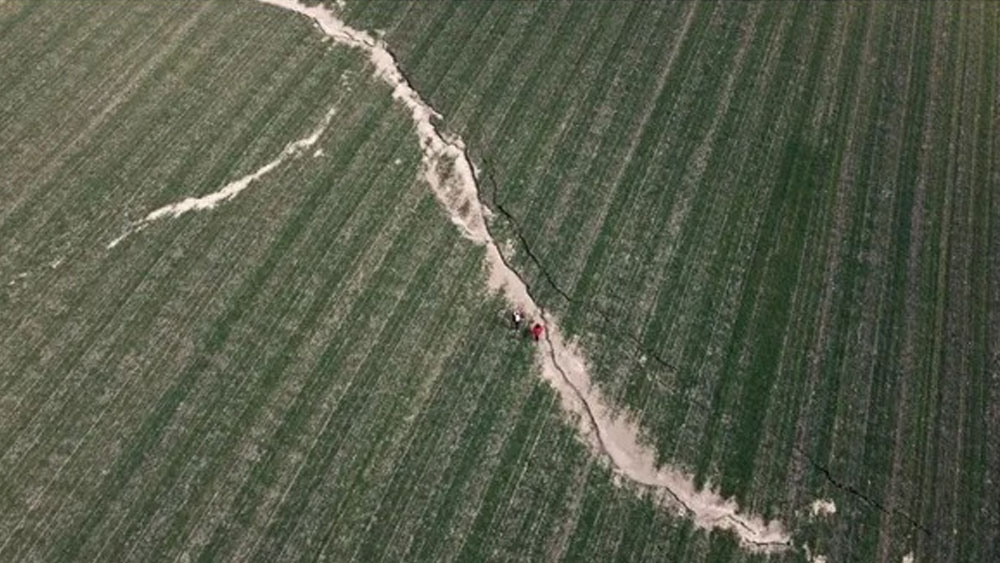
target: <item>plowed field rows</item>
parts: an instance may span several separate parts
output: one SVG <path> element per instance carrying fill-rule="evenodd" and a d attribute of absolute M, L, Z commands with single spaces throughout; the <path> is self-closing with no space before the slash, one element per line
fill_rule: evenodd
<path fill-rule="evenodd" d="M 461 138 L 480 173 L 480 196 L 494 210 L 490 229 L 516 270 L 586 354 L 594 381 L 617 409 L 635 420 L 660 461 L 789 530 L 792 546 L 769 554 L 756 552 L 727 531 L 707 531 L 615 472 L 585 444 L 557 394 L 539 374 L 535 345 L 510 333 L 502 298 L 487 293 L 482 248 L 464 240 L 423 178 L 413 118 L 358 49 L 343 47 L 295 13 L 251 1 L 92 2 L 0 1 L 0 561 L 439 561 L 443 560 L 702 561 L 1000 561 L 1000 67 L 1000 3 L 417 3 L 349 1 L 340 13 L 349 25 L 381 35 L 418 94 L 441 113 L 440 129 Z M 142 222 L 154 209 L 210 194 L 263 170 L 242 192 L 212 208 Z"/>

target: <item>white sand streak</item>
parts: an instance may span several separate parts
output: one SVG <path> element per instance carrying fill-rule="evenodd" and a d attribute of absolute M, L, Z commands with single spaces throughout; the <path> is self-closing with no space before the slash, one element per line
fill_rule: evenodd
<path fill-rule="evenodd" d="M 837 508 L 834 501 L 825 499 L 816 499 L 811 505 L 811 512 L 813 516 L 827 516 L 836 514 Z"/>
<path fill-rule="evenodd" d="M 329 125 L 336 112 L 334 108 L 330 108 L 314 130 L 306 137 L 288 144 L 277 157 L 252 173 L 227 184 L 215 192 L 199 197 L 190 197 L 175 203 L 164 206 L 151 212 L 141 219 L 130 224 L 125 232 L 107 245 L 108 249 L 114 248 L 129 235 L 141 231 L 151 222 L 166 218 L 175 218 L 191 211 L 210 210 L 219 204 L 235 197 L 250 186 L 254 182 L 272 171 L 290 158 L 298 157 L 307 149 L 316 144 Z"/>
<path fill-rule="evenodd" d="M 538 348 L 542 374 L 559 393 L 563 407 L 572 414 L 583 436 L 597 453 L 606 457 L 615 473 L 626 481 L 658 491 L 665 504 L 682 507 L 695 524 L 704 529 L 727 529 L 736 533 L 745 547 L 760 550 L 778 550 L 790 547 L 790 538 L 780 521 L 765 522 L 758 516 L 741 514 L 737 504 L 711 491 L 697 491 L 691 476 L 670 467 L 657 467 L 655 451 L 640 442 L 640 428 L 630 421 L 615 416 L 601 392 L 593 386 L 582 351 L 564 337 L 553 317 L 533 300 L 524 282 L 506 262 L 485 221 L 492 213 L 480 202 L 476 174 L 461 139 L 448 137 L 438 131 L 433 122 L 439 115 L 412 87 L 400 71 L 393 56 L 382 41 L 365 32 L 349 27 L 324 6 L 309 7 L 292 0 L 258 0 L 310 17 L 332 40 L 361 50 L 368 56 L 377 76 L 393 87 L 393 96 L 410 111 L 423 154 L 421 173 L 464 236 L 485 247 L 490 289 L 501 293 L 512 306 L 521 308 L 531 317 L 543 319 L 547 328 L 546 337 Z"/>

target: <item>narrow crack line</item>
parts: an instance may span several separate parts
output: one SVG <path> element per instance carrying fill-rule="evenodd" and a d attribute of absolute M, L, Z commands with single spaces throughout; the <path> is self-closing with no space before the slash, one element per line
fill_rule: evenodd
<path fill-rule="evenodd" d="M 908 524 L 932 538 L 934 537 L 931 530 L 922 525 L 909 514 L 899 509 L 887 508 L 879 501 L 867 495 L 855 486 L 836 478 L 830 468 L 817 460 L 798 445 L 791 444 L 792 451 L 803 457 L 808 463 L 822 474 L 824 478 L 836 488 L 860 500 L 866 505 L 873 509 L 889 515 L 897 515 L 906 520 Z M 711 406 L 706 402 L 693 397 L 689 397 L 690 402 L 705 410 L 710 410 Z"/>
<path fill-rule="evenodd" d="M 573 391 L 585 410 L 591 426 L 598 440 L 598 445 L 602 454 L 610 458 L 610 454 L 603 439 L 600 435 L 600 426 L 584 394 L 571 379 L 559 363 L 555 353 L 555 347 L 548 332 L 545 332 L 544 337 L 548 345 L 547 352 L 554 366 Z M 547 311 L 545 307 L 533 292 L 531 282 L 519 271 L 515 267 L 504 254 L 488 222 L 486 222 L 486 229 L 491 239 L 491 243 L 496 250 L 504 266 L 515 276 L 519 279 L 524 286 L 526 292 L 538 308 L 544 322 L 550 324 Z M 478 177 L 474 177 L 477 196 L 480 205 L 487 206 L 483 198 L 483 191 Z M 463 151 L 466 159 L 470 158 L 467 151 Z"/>
<path fill-rule="evenodd" d="M 492 203 L 492 207 L 498 210 L 512 225 L 515 235 L 521 243 L 532 262 L 538 267 L 546 281 L 560 296 L 568 302 L 573 303 L 577 301 L 570 296 L 568 292 L 562 289 L 548 270 L 534 252 L 525 237 L 520 223 L 500 202 L 497 197 L 499 190 L 498 185 L 492 172 L 492 167 L 489 162 L 484 159 L 484 164 L 487 168 L 487 177 L 490 181 L 493 187 L 491 197 Z M 480 198 L 481 204 L 487 204 Z"/>
<path fill-rule="evenodd" d="M 824 478 L 836 488 L 860 500 L 870 508 L 892 516 L 897 515 L 903 518 L 910 525 L 933 539 L 933 532 L 921 524 L 908 513 L 897 508 L 887 508 L 879 501 L 867 495 L 855 486 L 836 478 L 828 467 L 815 459 L 799 446 L 791 444 L 792 451 L 803 457 L 808 463 L 822 474 Z M 711 406 L 706 402 L 693 397 L 688 397 L 691 403 L 705 410 L 711 410 Z"/>
<path fill-rule="evenodd" d="M 607 324 L 613 326 L 613 316 L 593 304 L 586 304 L 578 299 L 574 298 L 557 283 L 554 276 L 544 265 L 532 249 L 525 236 L 521 222 L 498 200 L 499 186 L 492 172 L 493 168 L 484 157 L 483 162 L 487 169 L 487 176 L 493 187 L 491 195 L 492 206 L 498 210 L 508 221 L 530 260 L 537 266 L 546 282 L 564 299 L 570 303 L 587 305 L 584 311 L 592 311 L 602 318 Z M 622 331 L 606 331 L 618 340 L 630 342 L 641 353 L 672 373 L 679 371 L 676 366 L 662 357 L 657 351 L 644 345 L 639 337 L 633 334 Z"/>
<path fill-rule="evenodd" d="M 471 242 L 486 248 L 484 261 L 489 270 L 487 287 L 500 293 L 512 306 L 519 307 L 549 325 L 535 355 L 540 364 L 541 375 L 558 392 L 565 410 L 574 415 L 574 424 L 594 455 L 609 460 L 612 469 L 624 483 L 632 483 L 658 493 L 658 499 L 666 505 L 669 494 L 690 514 L 696 526 L 708 530 L 720 528 L 734 532 L 744 547 L 791 548 L 791 541 L 783 523 L 777 520 L 764 521 L 762 517 L 751 513 L 744 516 L 735 500 L 724 498 L 714 491 L 698 490 L 690 476 L 679 469 L 657 463 L 655 449 L 641 443 L 642 431 L 637 423 L 615 416 L 600 390 L 592 382 L 584 353 L 572 342 L 565 339 L 553 314 L 540 305 L 522 273 L 517 271 L 503 253 L 489 226 L 493 212 L 487 204 L 478 173 L 461 138 L 441 131 L 441 116 L 413 87 L 384 42 L 347 25 L 326 7 L 304 5 L 298 0 L 260 0 L 266 3 L 294 11 L 313 19 L 325 34 L 341 44 L 358 48 L 367 55 L 375 70 L 374 75 L 392 86 L 392 96 L 408 109 L 413 120 L 422 155 L 420 173 L 452 221 Z M 712 521 L 722 515 L 731 517 Z"/>
<path fill-rule="evenodd" d="M 684 510 L 688 514 L 696 514 L 693 508 L 683 501 L 681 497 L 668 486 L 643 483 L 631 478 L 620 471 L 609 451 L 604 438 L 601 434 L 600 425 L 585 395 L 572 380 L 560 364 L 555 353 L 555 345 L 552 341 L 550 335 L 547 331 L 544 336 L 547 345 L 547 353 L 553 365 L 566 383 L 574 392 L 588 418 L 590 426 L 594 434 L 601 455 L 607 458 L 616 473 L 641 486 L 664 491 L 670 495 Z M 514 267 L 508 258 L 503 253 L 491 228 L 487 222 L 486 228 L 492 239 L 492 244 L 497 251 L 503 264 L 523 283 L 526 291 L 538 308 L 542 319 L 546 324 L 550 324 L 547 310 L 532 290 L 532 285 L 524 275 Z M 478 199 L 481 205 L 488 206 L 483 197 L 483 192 L 478 178 L 475 178 Z M 730 515 L 725 515 L 716 520 L 728 517 L 751 533 L 755 532 L 744 523 Z M 570 297 L 561 291 L 552 280 L 548 278 L 548 282 L 568 300 L 573 301 Z M 492 174 L 488 173 L 487 177 L 495 184 Z M 536 257 L 532 256 L 533 261 L 541 267 Z M 508 214 L 497 205 L 497 209 L 501 211 L 504 215 Z M 488 165 L 484 159 L 484 164 Z"/>
<path fill-rule="evenodd" d="M 540 271 L 544 280 L 555 290 L 557 294 L 569 303 L 581 304 L 581 300 L 574 298 L 557 283 L 554 277 L 534 252 L 526 237 L 521 223 L 499 200 L 500 189 L 489 160 L 484 157 L 483 162 L 487 169 L 486 175 L 492 186 L 490 197 L 492 204 L 508 222 L 529 259 Z M 800 454 L 832 484 L 837 488 L 859 499 L 872 508 L 888 515 L 902 517 L 909 524 L 930 537 L 934 537 L 932 531 L 921 524 L 909 514 L 899 509 L 889 508 L 860 491 L 857 487 L 839 480 L 833 475 L 829 468 L 818 462 L 798 446 L 793 444 L 792 449 Z M 636 345 L 638 350 L 650 357 L 660 365 L 676 373 L 676 367 L 665 360 L 654 351 L 642 345 L 637 336 L 619 331 L 605 331 L 621 340 L 627 340 Z M 585 310 L 593 311 L 610 324 L 611 316 L 593 305 L 588 305 Z M 751 532 L 749 527 L 737 518 L 727 514 L 714 520 L 728 519 Z M 689 397 L 692 403 L 706 409 L 712 408 L 706 403 L 698 400 L 693 397 Z M 689 509 L 671 490 L 671 495 L 683 506 Z M 518 275 L 528 288 L 528 282 L 519 273 Z M 513 265 L 508 265 L 513 271 Z"/>
<path fill-rule="evenodd" d="M 543 336 L 548 346 L 546 351 L 553 365 L 564 381 L 574 392 L 588 418 L 590 426 L 594 434 L 600 454 L 607 458 L 615 473 L 641 487 L 666 492 L 683 510 L 685 514 L 696 516 L 697 512 L 676 492 L 668 485 L 642 482 L 627 475 L 618 467 L 601 432 L 601 427 L 585 394 L 573 381 L 560 364 L 555 353 L 556 346 L 547 331 Z M 528 280 L 510 261 L 503 253 L 495 235 L 487 222 L 485 228 L 490 236 L 491 242 L 505 267 L 521 281 L 527 293 L 536 305 L 544 322 L 550 324 L 547 310 L 532 290 L 532 285 Z M 545 273 L 546 281 L 568 301 L 573 302 L 572 298 L 559 288 L 535 255 L 531 252 L 514 217 L 501 207 L 495 198 L 497 184 L 487 161 L 483 159 L 484 165 L 488 166 L 486 176 L 494 187 L 492 198 L 497 209 L 514 223 L 517 234 L 532 260 Z M 740 527 L 752 536 L 758 533 L 744 521 L 733 514 L 724 514 L 712 520 L 716 522 L 727 520 Z M 790 547 L 791 542 L 779 542 L 755 541 L 738 534 L 741 541 L 761 547 Z M 480 179 L 474 174 L 473 179 L 479 204 L 489 209 L 484 197 Z M 467 150 L 462 151 L 466 159 L 472 162 Z"/>
<path fill-rule="evenodd" d="M 866 504 L 876 510 L 890 516 L 898 516 L 903 518 L 914 528 L 918 529 L 930 538 L 934 538 L 933 532 L 919 522 L 906 512 L 896 508 L 888 508 L 879 501 L 867 495 L 851 484 L 841 481 L 834 476 L 829 468 L 819 462 L 797 445 L 792 444 L 793 450 L 804 458 L 811 465 L 816 469 L 835 487 L 851 495 L 860 499 Z"/>

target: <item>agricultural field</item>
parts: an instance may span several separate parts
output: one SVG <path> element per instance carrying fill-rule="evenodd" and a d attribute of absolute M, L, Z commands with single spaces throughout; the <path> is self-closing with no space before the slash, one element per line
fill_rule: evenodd
<path fill-rule="evenodd" d="M 0 561 L 437 561 L 1000 562 L 1000 3 L 907 3 L 330 2 L 187 0 L 156 2 L 0 0 Z M 550 328 L 540 343 L 516 335 L 506 320 L 512 305 L 522 306 Z"/>

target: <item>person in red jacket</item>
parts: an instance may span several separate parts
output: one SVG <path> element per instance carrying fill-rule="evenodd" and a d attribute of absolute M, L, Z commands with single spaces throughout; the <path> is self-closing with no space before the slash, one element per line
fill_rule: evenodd
<path fill-rule="evenodd" d="M 540 340 L 544 332 L 544 328 L 540 323 L 535 323 L 532 328 L 531 331 L 533 337 L 536 342 Z"/>

